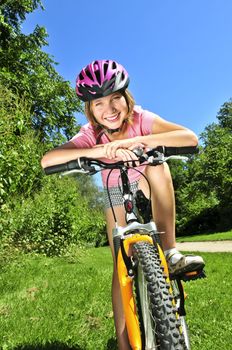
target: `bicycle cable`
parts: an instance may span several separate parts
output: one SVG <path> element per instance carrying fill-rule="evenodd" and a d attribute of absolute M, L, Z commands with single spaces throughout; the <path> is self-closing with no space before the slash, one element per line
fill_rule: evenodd
<path fill-rule="evenodd" d="M 117 220 L 114 208 L 112 202 L 109 190 L 109 179 L 111 174 L 114 169 L 110 169 L 110 170 L 107 176 L 106 183 L 106 188 L 107 194 L 112 212 L 115 223 L 117 223 Z M 138 172 L 139 173 L 143 176 L 146 181 L 148 185 L 149 193 L 149 197 L 147 207 L 148 209 L 151 202 L 151 186 L 148 179 L 144 174 L 144 173 L 139 170 L 136 168 L 128 166 L 127 168 L 128 170 L 131 169 Z M 121 177 L 121 175 L 119 175 L 118 178 L 118 187 L 123 197 L 123 191 L 122 193 L 121 187 L 119 183 L 119 181 Z M 132 161 L 130 161 L 125 162 L 128 163 Z M 128 178 L 128 175 L 127 176 Z"/>
<path fill-rule="evenodd" d="M 112 212 L 114 219 L 114 220 L 116 224 L 117 220 L 115 212 L 113 208 L 111 197 L 109 191 L 109 178 L 111 174 L 114 169 L 110 169 L 110 170 L 107 176 L 106 185 L 107 194 L 109 201 Z"/>

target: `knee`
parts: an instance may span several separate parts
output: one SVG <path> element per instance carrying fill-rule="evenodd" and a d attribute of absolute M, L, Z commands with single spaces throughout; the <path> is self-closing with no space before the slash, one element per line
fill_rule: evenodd
<path fill-rule="evenodd" d="M 145 175 L 148 177 L 149 181 L 161 182 L 165 181 L 166 182 L 172 182 L 171 172 L 167 163 L 163 163 L 163 164 L 156 166 L 147 166 L 145 171 Z"/>

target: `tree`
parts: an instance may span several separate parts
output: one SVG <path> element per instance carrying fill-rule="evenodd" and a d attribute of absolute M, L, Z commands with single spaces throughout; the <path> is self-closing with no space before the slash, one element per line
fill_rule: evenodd
<path fill-rule="evenodd" d="M 219 111 L 217 117 L 219 121 L 219 126 L 223 128 L 227 128 L 228 130 L 232 131 L 232 99 L 231 99 L 227 102 L 225 102 Z"/>
<path fill-rule="evenodd" d="M 176 187 L 177 209 L 177 227 L 180 234 L 221 230 L 229 230 L 232 226 L 231 210 L 232 204 L 232 156 L 231 152 L 232 146 L 232 101 L 224 103 L 217 116 L 219 122 L 208 125 L 201 135 L 201 142 L 200 153 L 192 158 L 186 165 L 185 173 L 179 167 L 178 171 L 173 171 L 174 181 Z M 182 181 L 178 181 L 181 177 Z M 185 179 L 183 180 L 183 173 Z"/>
<path fill-rule="evenodd" d="M 7 47 L 8 43 L 10 42 L 12 38 L 19 34 L 21 30 L 21 22 L 26 19 L 26 14 L 32 12 L 39 7 L 44 8 L 40 0 L 35 0 L 31 1 L 25 0 L 21 0 L 20 2 L 16 0 L 1 0 L 0 13 L 1 14 L 0 21 L 0 41 L 1 47 Z"/>
<path fill-rule="evenodd" d="M 47 45 L 47 34 L 45 28 L 37 26 L 31 34 L 26 35 L 21 32 L 21 24 L 26 15 L 42 5 L 40 0 L 24 0 L 20 1 L 8 0 L 1 2 L 0 7 L 0 240 L 7 245 L 13 244 L 22 248 L 27 251 L 33 250 L 49 254 L 59 254 L 70 244 L 75 244 L 81 240 L 92 242 L 95 246 L 105 244 L 104 221 L 97 189 L 90 179 L 82 187 L 75 179 L 64 179 L 44 177 L 40 164 L 40 160 L 45 151 L 59 143 L 64 142 L 79 130 L 79 126 L 76 121 L 75 112 L 82 111 L 81 104 L 69 82 L 65 81 L 56 71 L 54 59 L 42 50 L 43 46 Z M 92 202 L 97 204 L 89 210 Z M 85 192 L 83 197 L 83 187 Z"/>
<path fill-rule="evenodd" d="M 26 35 L 21 32 L 21 25 L 27 14 L 35 10 L 38 6 L 42 6 L 41 1 L 37 0 L 32 0 L 16 1 L 12 0 L 3 2 L 0 7 L 0 79 L 3 85 L 6 86 L 19 96 L 23 96 L 30 102 L 31 126 L 36 132 L 42 141 L 51 141 L 55 144 L 59 143 L 70 137 L 78 131 L 79 127 L 76 122 L 75 113 L 82 111 L 81 104 L 76 95 L 74 89 L 70 86 L 70 82 L 66 81 L 56 72 L 55 67 L 56 63 L 51 56 L 43 51 L 42 47 L 48 45 L 47 40 L 48 35 L 45 28 L 37 26 L 31 34 Z"/>

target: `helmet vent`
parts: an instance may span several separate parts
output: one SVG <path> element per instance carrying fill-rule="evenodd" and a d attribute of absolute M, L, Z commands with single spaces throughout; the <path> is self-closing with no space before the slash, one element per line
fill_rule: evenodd
<path fill-rule="evenodd" d="M 89 70 L 84 71 L 86 72 L 86 74 L 88 77 L 89 78 L 93 81 L 93 78 L 90 72 L 89 71 Z"/>
<path fill-rule="evenodd" d="M 104 64 L 104 77 L 106 75 L 108 67 L 108 63 Z"/>
<path fill-rule="evenodd" d="M 101 84 L 101 80 L 100 71 L 98 70 L 96 70 L 95 73 L 96 78 L 99 84 L 100 86 Z"/>
<path fill-rule="evenodd" d="M 117 67 L 116 63 L 113 61 L 112 64 L 112 69 L 116 69 Z"/>

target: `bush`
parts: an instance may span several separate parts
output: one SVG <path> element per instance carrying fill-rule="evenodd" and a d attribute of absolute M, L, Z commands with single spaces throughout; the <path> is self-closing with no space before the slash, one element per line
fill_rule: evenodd
<path fill-rule="evenodd" d="M 27 252 L 33 251 L 50 255 L 58 255 L 63 253 L 72 243 L 85 242 L 98 246 L 106 243 L 105 230 L 105 225 L 101 209 L 101 202 L 99 192 L 90 179 L 84 179 L 84 185 L 74 179 L 61 179 L 55 176 L 49 178 L 44 176 L 40 164 L 40 160 L 46 149 L 52 147 L 49 143 L 45 144 L 40 141 L 40 135 L 33 130 L 30 103 L 26 97 L 17 95 L 5 87 L 0 85 L 0 142 L 1 146 L 0 153 L 0 239 L 3 246 L 17 247 Z"/>
<path fill-rule="evenodd" d="M 105 224 L 102 212 L 95 210 L 90 210 L 87 199 L 81 196 L 78 190 L 77 182 L 73 179 L 69 178 L 60 178 L 53 176 L 54 177 L 44 178 L 44 185 L 40 191 L 35 194 L 34 198 L 28 198 L 21 200 L 17 200 L 12 204 L 5 205 L 2 211 L 3 215 L 0 224 L 0 230 L 3 234 L 3 239 L 10 241 L 15 246 L 26 252 L 32 252 L 43 253 L 47 255 L 60 255 L 66 251 L 71 244 L 83 244 L 88 243 L 94 246 L 102 245 L 106 243 Z"/>
<path fill-rule="evenodd" d="M 21 96 L 19 97 L 6 88 L 0 85 L 0 164 L 0 205 L 4 204 L 13 197 L 21 195 L 24 197 L 30 196 L 40 185 L 42 177 L 42 172 L 40 164 L 40 159 L 45 150 L 45 146 L 39 142 L 39 139 L 31 127 L 30 106 L 27 100 Z"/>

